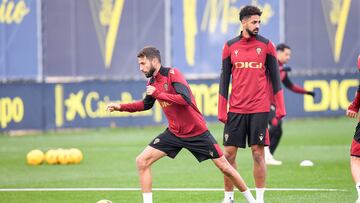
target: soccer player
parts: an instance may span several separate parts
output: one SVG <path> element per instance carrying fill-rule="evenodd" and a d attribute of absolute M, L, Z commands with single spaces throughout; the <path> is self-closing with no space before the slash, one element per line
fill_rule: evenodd
<path fill-rule="evenodd" d="M 267 165 L 281 165 L 282 163 L 281 161 L 274 159 L 273 155 L 280 141 L 283 132 L 282 127 L 282 121 L 277 119 L 275 116 L 275 102 L 272 96 L 271 99 L 271 106 L 269 116 L 269 124 L 270 146 L 265 148 L 265 161 Z M 280 78 L 285 87 L 295 93 L 309 95 L 314 97 L 315 93 L 311 91 L 307 91 L 300 86 L 293 83 L 290 79 L 287 73 L 292 69 L 289 67 L 283 67 L 287 64 L 291 57 L 291 48 L 287 44 L 281 43 L 276 47 L 277 53 L 277 57 L 279 66 L 280 74 Z"/>
<path fill-rule="evenodd" d="M 358 198 L 355 203 L 360 203 L 360 119 L 356 128 L 354 137 L 352 142 L 350 154 L 351 155 L 350 162 L 351 171 L 356 187 L 358 194 Z M 360 106 L 360 84 L 357 90 L 356 95 L 353 101 L 350 105 L 347 110 L 346 115 L 351 118 L 358 118 L 358 113 Z M 360 54 L 358 57 L 358 68 L 360 72 Z M 360 82 L 360 73 L 358 73 L 359 80 Z"/>
<path fill-rule="evenodd" d="M 168 121 L 169 125 L 167 129 L 151 141 L 141 154 L 136 158 L 136 162 L 140 178 L 140 182 L 143 195 L 143 203 L 152 203 L 152 186 L 151 165 L 158 160 L 165 156 L 168 156 L 174 159 L 181 149 L 185 148 L 191 152 L 196 158 L 200 162 L 211 158 L 213 162 L 221 171 L 242 193 L 248 202 L 256 202 L 239 173 L 228 163 L 215 139 L 209 132 L 204 119 L 202 115 L 197 107 L 189 85 L 178 69 L 163 67 L 161 63 L 161 59 L 160 52 L 155 47 L 147 46 L 140 50 L 137 56 L 140 70 L 149 80 L 146 87 L 146 95 L 143 100 L 126 104 L 121 104 L 111 103 L 106 107 L 109 112 L 118 111 L 134 112 L 147 110 L 151 108 L 156 100 L 159 102 Z"/>
<path fill-rule="evenodd" d="M 281 88 L 278 65 L 277 63 L 275 47 L 271 41 L 258 34 L 260 25 L 260 17 L 262 13 L 259 8 L 252 6 L 246 6 L 240 11 L 239 16 L 242 27 L 242 31 L 239 35 L 225 43 L 222 55 L 222 72 L 220 78 L 219 98 L 218 109 L 218 119 L 225 124 L 223 140 L 225 156 L 232 166 L 236 169 L 236 157 L 238 148 L 246 148 L 246 141 L 252 152 L 253 162 L 253 175 L 255 180 L 256 192 L 256 200 L 260 203 L 264 202 L 264 196 L 266 173 L 266 166 L 264 156 L 264 146 L 269 144 L 269 137 L 267 128 L 269 109 L 270 111 L 270 94 L 269 81 L 271 81 L 276 105 L 276 118 L 281 119 L 285 114 L 285 110 L 283 96 L 283 92 Z M 231 181 L 228 177 L 224 176 L 225 194 L 224 202 L 228 202 L 229 199 L 233 200 L 233 185 Z M 231 76 L 232 78 L 232 89 L 229 102 L 229 113 L 227 109 L 229 86 Z"/>

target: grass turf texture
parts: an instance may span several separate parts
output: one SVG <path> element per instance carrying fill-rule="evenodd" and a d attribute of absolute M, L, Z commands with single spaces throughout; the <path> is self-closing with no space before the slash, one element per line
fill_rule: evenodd
<path fill-rule="evenodd" d="M 146 127 L 142 128 L 100 129 L 69 132 L 61 132 L 31 135 L 19 137 L 0 136 L 0 188 L 139 188 L 139 183 L 135 163 L 135 158 L 154 137 L 164 130 L 164 127 Z M 267 187 L 272 188 L 330 188 L 346 190 L 334 192 L 322 191 L 266 191 L 265 196 L 266 202 L 355 202 L 356 196 L 355 188 L 351 178 L 349 164 L 349 149 L 357 120 L 342 118 L 331 118 L 327 119 L 285 120 L 283 138 L 275 154 L 276 158 L 283 161 L 283 166 L 268 166 Z M 200 164 L 196 160 L 187 150 L 182 150 L 175 160 L 166 157 L 155 163 L 152 168 L 154 188 L 223 188 L 223 183 L 222 175 L 215 167 L 211 161 L 206 161 Z M 114 202 L 141 202 L 141 191 L 44 191 L 28 192 L 0 192 L 0 202 L 95 202 L 101 199 L 108 199 Z M 32 149 L 38 148 L 44 151 L 59 147 L 64 148 L 75 147 L 81 149 L 84 155 L 84 160 L 78 165 L 52 165 L 28 166 L 25 161 L 26 153 Z M 223 197 L 223 191 L 188 191 L 184 192 L 168 191 L 153 191 L 154 202 L 190 202 L 197 203 L 210 202 L 219 203 Z M 239 150 L 237 160 L 238 168 L 249 187 L 255 188 L 252 176 L 252 162 L 250 149 Z M 222 144 L 222 124 L 209 124 L 210 130 L 217 140 Z M 312 167 L 300 167 L 299 162 L 305 159 L 310 159 L 316 164 Z M 236 191 L 235 196 L 236 202 L 245 202 L 241 194 Z"/>

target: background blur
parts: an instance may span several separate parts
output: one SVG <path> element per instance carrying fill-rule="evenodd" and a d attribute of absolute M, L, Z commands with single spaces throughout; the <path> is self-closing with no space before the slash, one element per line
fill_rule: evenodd
<path fill-rule="evenodd" d="M 221 55 L 223 44 L 228 40 L 239 34 L 240 28 L 238 17 L 239 10 L 246 4 L 258 5 L 263 11 L 260 33 L 277 44 L 283 41 L 291 46 L 293 54 L 289 64 L 292 68 L 290 76 L 294 82 L 316 92 L 315 98 L 285 91 L 285 96 L 288 118 L 321 116 L 323 117 L 344 115 L 344 111 L 353 97 L 358 85 L 356 63 L 360 48 L 360 0 L 304 0 L 300 1 L 278 0 L 153 0 L 1 0 L 0 8 L 0 131 L 36 129 L 43 130 L 65 128 L 83 128 L 113 126 L 134 126 L 164 124 L 166 121 L 158 104 L 151 110 L 135 114 L 123 113 L 108 114 L 103 110 L 109 101 L 126 102 L 141 99 L 144 93 L 146 81 L 138 68 L 136 54 L 145 45 L 154 45 L 159 48 L 162 54 L 163 65 L 177 67 L 185 74 L 190 84 L 198 105 L 208 121 L 216 121 L 218 85 L 221 66 Z"/>

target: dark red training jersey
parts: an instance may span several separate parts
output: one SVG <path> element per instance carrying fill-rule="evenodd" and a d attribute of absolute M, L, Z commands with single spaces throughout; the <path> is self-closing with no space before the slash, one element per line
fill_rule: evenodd
<path fill-rule="evenodd" d="M 286 115 L 283 96 L 283 91 L 281 88 L 279 72 L 274 44 L 267 39 L 259 35 L 254 37 L 246 38 L 240 35 L 224 44 L 222 56 L 222 71 L 220 81 L 219 95 L 218 114 L 219 121 L 226 122 L 227 118 L 227 108 L 230 78 L 231 77 L 232 83 L 232 87 L 229 104 L 230 104 L 229 111 L 235 113 L 248 114 L 264 112 L 269 112 L 270 108 L 270 100 L 269 81 L 271 82 L 277 108 L 276 109 L 276 116 L 280 118 Z"/>
<path fill-rule="evenodd" d="M 353 101 L 348 108 L 348 109 L 353 111 L 358 112 L 360 107 L 360 84 L 359 84 L 355 97 Z M 358 57 L 358 66 L 359 74 L 358 72 L 359 81 L 360 83 L 360 54 Z"/>
<path fill-rule="evenodd" d="M 161 67 L 158 73 L 149 80 L 148 85 L 153 85 L 156 89 L 152 96 L 147 95 L 142 101 L 126 104 L 121 104 L 121 111 L 133 112 L 151 109 L 156 99 L 160 104 L 167 118 L 169 125 L 169 130 L 178 137 L 190 137 L 200 135 L 208 130 L 204 119 L 197 107 L 193 95 L 189 86 L 183 75 L 182 75 L 178 69 Z"/>

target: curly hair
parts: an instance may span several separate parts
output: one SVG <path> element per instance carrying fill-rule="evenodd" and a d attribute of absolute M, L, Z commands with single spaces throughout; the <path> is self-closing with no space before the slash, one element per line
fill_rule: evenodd
<path fill-rule="evenodd" d="M 239 14 L 239 18 L 241 22 L 243 18 L 249 18 L 250 16 L 257 15 L 261 16 L 262 12 L 258 7 L 250 5 L 245 6 L 243 9 L 242 8 Z"/>
<path fill-rule="evenodd" d="M 138 58 L 142 58 L 145 57 L 149 59 L 157 58 L 159 61 L 160 63 L 161 61 L 160 51 L 156 48 L 153 46 L 146 46 L 140 50 L 137 55 Z"/>

